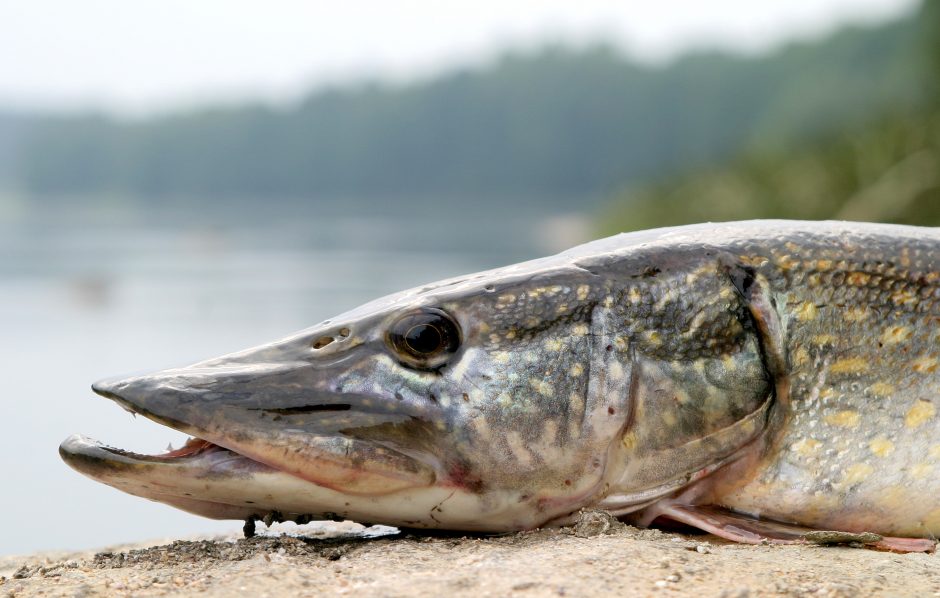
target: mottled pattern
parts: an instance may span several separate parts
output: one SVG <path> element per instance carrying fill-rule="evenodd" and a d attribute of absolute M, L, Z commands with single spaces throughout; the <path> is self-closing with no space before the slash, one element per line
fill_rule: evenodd
<path fill-rule="evenodd" d="M 153 462 L 108 469 L 109 456 L 84 438 L 63 445 L 64 456 L 83 471 L 127 491 L 205 514 L 324 513 L 393 524 L 497 531 L 532 527 L 564 519 L 584 506 L 629 513 L 681 495 L 686 504 L 710 504 L 808 526 L 919 536 L 940 534 L 940 371 L 940 233 L 934 229 L 877 225 L 770 221 L 703 225 L 632 233 L 594 242 L 548 258 L 445 281 L 386 297 L 276 343 L 184 368 L 102 385 L 98 391 L 127 407 L 269 466 L 249 479 L 212 465 L 213 485 L 194 491 Z M 389 340 L 389 329 L 422 310 L 446 315 L 460 338 L 458 347 L 423 367 Z M 159 472 L 188 493 L 149 490 L 148 480 Z"/>
<path fill-rule="evenodd" d="M 809 525 L 847 529 L 876 529 L 896 535 L 940 535 L 940 420 L 936 416 L 940 385 L 937 369 L 940 352 L 940 246 L 935 232 L 926 232 L 918 238 L 848 232 L 840 236 L 796 235 L 769 252 L 752 246 L 749 254 L 768 258 L 761 268 L 773 285 L 781 318 L 786 321 L 791 387 L 791 416 L 777 451 L 767 459 L 755 480 L 726 499 L 726 504 L 745 511 Z"/>

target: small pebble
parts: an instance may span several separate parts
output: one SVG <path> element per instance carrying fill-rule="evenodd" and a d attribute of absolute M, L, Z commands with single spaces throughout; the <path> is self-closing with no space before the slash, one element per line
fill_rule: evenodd
<path fill-rule="evenodd" d="M 709 554 L 712 552 L 711 551 L 707 546 L 700 544 L 695 547 L 696 552 L 697 552 L 701 554 Z"/>

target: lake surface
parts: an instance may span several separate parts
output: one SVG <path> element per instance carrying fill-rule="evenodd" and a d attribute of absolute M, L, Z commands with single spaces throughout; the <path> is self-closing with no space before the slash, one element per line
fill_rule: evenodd
<path fill-rule="evenodd" d="M 209 212 L 183 209 L 133 209 L 118 203 L 106 208 L 22 210 L 0 214 L 0 356 L 4 385 L 0 508 L 6 516 L 0 540 L 0 555 L 40 550 L 90 548 L 118 542 L 239 529 L 239 522 L 215 522 L 133 497 L 80 476 L 59 460 L 56 447 L 69 434 L 80 432 L 107 443 L 139 452 L 161 452 L 169 442 L 178 447 L 186 436 L 132 415 L 90 392 L 89 384 L 97 379 L 186 364 L 282 337 L 378 296 L 434 280 L 546 255 L 577 241 L 584 231 L 583 221 L 533 205 L 491 209 L 441 210 L 431 205 L 403 213 L 375 204 L 336 204 L 331 207 L 278 209 L 255 206 Z"/>

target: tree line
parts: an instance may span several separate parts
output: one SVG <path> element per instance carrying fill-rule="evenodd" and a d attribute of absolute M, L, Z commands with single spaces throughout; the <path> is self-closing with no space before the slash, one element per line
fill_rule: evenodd
<path fill-rule="evenodd" d="M 608 45 L 577 49 L 552 46 L 529 52 L 509 52 L 486 66 L 462 69 L 408 85 L 369 83 L 317 90 L 293 107 L 259 105 L 180 112 L 137 121 L 120 121 L 106 115 L 62 115 L 17 121 L 16 136 L 0 147 L 0 178 L 32 198 L 116 194 L 147 198 L 175 197 L 222 198 L 309 198 L 355 196 L 539 197 L 561 201 L 605 197 L 627 184 L 650 180 L 690 168 L 708 168 L 736 154 L 743 148 L 786 147 L 826 131 L 845 130 L 891 107 L 903 109 L 919 105 L 925 93 L 923 54 L 917 42 L 918 14 L 888 24 L 843 30 L 820 40 L 792 44 L 762 56 L 747 57 L 700 51 L 659 67 L 636 64 Z"/>

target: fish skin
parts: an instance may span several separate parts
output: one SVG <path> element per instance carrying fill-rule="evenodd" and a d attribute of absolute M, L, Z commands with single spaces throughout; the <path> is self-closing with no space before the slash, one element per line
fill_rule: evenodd
<path fill-rule="evenodd" d="M 275 343 L 176 370 L 100 384 L 96 390 L 134 411 L 245 456 L 248 464 L 236 474 L 212 465 L 218 488 L 202 497 L 170 492 L 154 495 L 144 482 L 171 466 L 129 457 L 118 467 L 98 446 L 69 439 L 59 451 L 76 470 L 127 491 L 208 516 L 248 517 L 272 510 L 288 514 L 321 514 L 408 526 L 500 531 L 564 522 L 581 508 L 602 508 L 646 522 L 670 502 L 712 506 L 810 528 L 916 537 L 940 535 L 938 400 L 940 344 L 940 231 L 931 228 L 835 222 L 755 221 L 678 227 L 620 235 L 581 246 L 552 257 L 437 283 L 387 297 Z M 434 370 L 415 368 L 390 345 L 387 332 L 403 315 L 430 308 L 444 310 L 459 327 L 460 347 Z M 271 503 L 241 500 L 254 483 Z M 291 484 L 292 503 L 278 493 Z"/>

